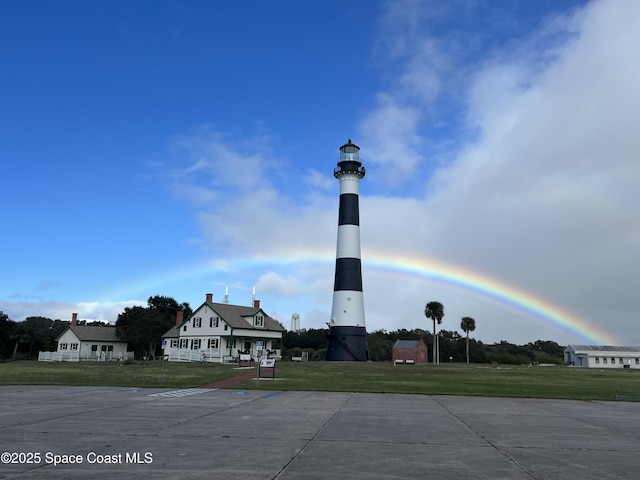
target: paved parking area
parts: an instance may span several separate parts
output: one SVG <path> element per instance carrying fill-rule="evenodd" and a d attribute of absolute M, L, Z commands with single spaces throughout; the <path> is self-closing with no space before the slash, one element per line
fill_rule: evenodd
<path fill-rule="evenodd" d="M 638 479 L 640 474 L 640 403 L 468 397 L 317 392 L 288 392 L 188 389 L 183 390 L 118 388 L 21 386 L 0 388 L 0 479 L 112 479 L 116 478 L 191 479 L 426 479 L 555 479 Z"/>

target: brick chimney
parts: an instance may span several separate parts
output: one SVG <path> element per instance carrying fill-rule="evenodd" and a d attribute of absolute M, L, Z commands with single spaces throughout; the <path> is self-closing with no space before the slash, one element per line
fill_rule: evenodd
<path fill-rule="evenodd" d="M 77 313 L 72 313 L 71 326 L 77 326 Z"/>
<path fill-rule="evenodd" d="M 181 311 L 177 311 L 176 314 L 176 326 L 179 326 L 183 321 L 183 312 Z"/>
<path fill-rule="evenodd" d="M 253 303 L 254 308 L 259 309 L 260 307 L 260 300 L 256 299 L 255 300 L 254 298 Z"/>
<path fill-rule="evenodd" d="M 206 302 L 209 303 L 213 303 L 213 293 L 207 293 L 206 296 Z"/>

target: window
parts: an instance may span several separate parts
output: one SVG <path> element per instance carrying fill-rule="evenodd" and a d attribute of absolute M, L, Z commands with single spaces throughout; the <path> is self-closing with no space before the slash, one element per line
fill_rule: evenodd
<path fill-rule="evenodd" d="M 254 324 L 254 325 L 258 327 L 262 327 L 264 322 L 264 318 L 262 315 L 258 315 L 255 317 Z"/>
<path fill-rule="evenodd" d="M 201 339 L 193 339 L 191 349 L 194 350 L 199 350 L 201 346 Z"/>
<path fill-rule="evenodd" d="M 219 317 L 210 317 L 210 327 L 213 328 L 217 328 L 219 323 Z"/>
<path fill-rule="evenodd" d="M 607 357 L 603 357 L 603 364 L 607 364 Z"/>
<path fill-rule="evenodd" d="M 178 340 L 176 339 L 172 339 L 170 344 L 171 346 L 171 348 L 177 348 L 178 346 Z"/>
<path fill-rule="evenodd" d="M 621 366 L 624 362 L 623 358 L 621 356 L 619 359 L 619 364 L 621 364 Z"/>
<path fill-rule="evenodd" d="M 227 331 L 228 330 L 228 326 L 226 323 L 224 326 L 224 330 Z"/>
<path fill-rule="evenodd" d="M 60 350 L 67 350 L 67 343 L 61 343 L 60 346 Z"/>
<path fill-rule="evenodd" d="M 185 324 L 183 328 L 183 331 L 186 332 L 187 330 L 187 325 Z"/>
<path fill-rule="evenodd" d="M 92 346 L 91 344 L 91 351 L 93 352 L 97 352 L 98 346 L 97 344 L 93 344 Z"/>
<path fill-rule="evenodd" d="M 611 364 L 615 364 L 615 358 L 613 357 L 611 357 Z"/>
<path fill-rule="evenodd" d="M 227 338 L 226 341 L 226 348 L 230 348 L 231 349 L 235 347 L 235 339 L 231 338 Z"/>
<path fill-rule="evenodd" d="M 70 343 L 71 350 L 75 350 L 76 352 L 78 349 L 78 345 L 79 347 L 78 343 L 72 343 L 71 345 Z"/>
<path fill-rule="evenodd" d="M 202 321 L 201 317 L 196 317 L 194 318 L 193 319 L 193 324 L 194 328 L 200 328 L 201 326 L 201 321 Z"/>
<path fill-rule="evenodd" d="M 188 346 L 188 339 L 180 339 L 180 348 L 182 349 L 186 349 Z"/>
<path fill-rule="evenodd" d="M 635 359 L 635 363 L 636 365 L 640 365 L 640 358 L 636 357 Z"/>
<path fill-rule="evenodd" d="M 600 358 L 596 356 L 595 359 L 595 364 L 599 364 L 600 362 Z"/>
<path fill-rule="evenodd" d="M 219 348 L 219 339 L 217 338 L 210 338 L 208 341 L 208 348 L 212 349 L 216 349 Z"/>

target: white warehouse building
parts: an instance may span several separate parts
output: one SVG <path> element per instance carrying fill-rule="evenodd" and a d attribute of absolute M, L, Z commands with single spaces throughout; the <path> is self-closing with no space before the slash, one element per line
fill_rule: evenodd
<path fill-rule="evenodd" d="M 608 346 L 586 345 L 568 345 L 564 351 L 564 356 L 565 364 L 579 367 L 594 368 L 621 368 L 640 369 L 640 346 Z"/>

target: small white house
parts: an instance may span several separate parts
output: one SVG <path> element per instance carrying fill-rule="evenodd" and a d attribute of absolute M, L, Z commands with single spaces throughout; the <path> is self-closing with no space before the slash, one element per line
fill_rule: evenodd
<path fill-rule="evenodd" d="M 78 325 L 77 314 L 73 313 L 70 325 L 57 339 L 57 350 L 53 352 L 40 352 L 39 361 L 80 361 L 91 360 L 98 361 L 121 360 L 129 358 L 132 354 L 127 353 L 127 342 L 119 339 L 116 335 L 116 326 L 96 326 Z"/>
<path fill-rule="evenodd" d="M 586 345 L 570 345 L 565 348 L 564 353 L 565 364 L 579 367 L 594 368 L 621 368 L 640 369 L 640 346 L 608 346 Z"/>
<path fill-rule="evenodd" d="M 254 360 L 258 357 L 265 356 L 279 357 L 281 353 L 281 342 L 284 331 L 282 325 L 264 312 L 260 306 L 260 300 L 255 300 L 253 306 L 243 306 L 224 303 L 213 303 L 213 294 L 207 294 L 205 302 L 187 319 L 183 319 L 182 312 L 177 312 L 176 325 L 163 335 L 163 349 L 165 357 L 171 361 L 203 361 L 220 362 L 236 360 L 242 355 L 247 355 Z"/>

